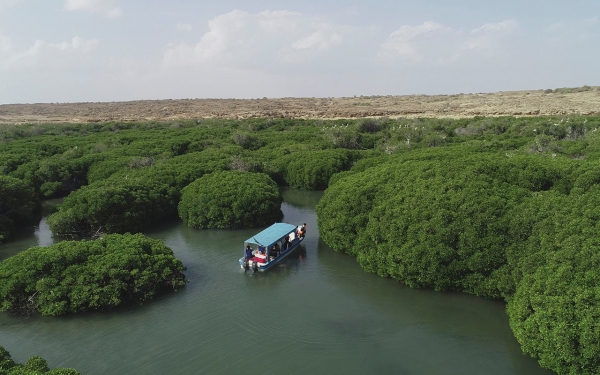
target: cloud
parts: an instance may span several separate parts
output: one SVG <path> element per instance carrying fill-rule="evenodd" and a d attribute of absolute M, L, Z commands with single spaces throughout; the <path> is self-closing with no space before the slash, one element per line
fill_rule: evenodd
<path fill-rule="evenodd" d="M 512 33 L 519 27 L 517 21 L 512 19 L 496 23 L 487 23 L 466 33 L 462 30 L 454 29 L 432 21 L 428 21 L 418 26 L 404 25 L 390 34 L 386 41 L 382 43 L 375 59 L 379 63 L 392 64 L 417 65 L 441 65 L 453 63 L 464 57 L 466 52 L 472 53 L 476 52 L 488 56 L 493 55 L 500 47 L 499 42 L 503 37 Z"/>
<path fill-rule="evenodd" d="M 194 46 L 184 42 L 168 45 L 164 53 L 163 62 L 166 67 L 207 64 L 244 68 L 257 68 L 282 64 L 298 64 L 319 58 L 344 42 L 351 29 L 341 25 L 330 24 L 317 18 L 286 10 L 271 11 L 269 10 L 254 14 L 238 10 L 234 10 L 228 13 L 220 15 L 209 21 L 208 30 Z"/>
<path fill-rule="evenodd" d="M 491 57 L 501 48 L 499 44 L 503 37 L 512 33 L 518 29 L 518 21 L 511 19 L 496 23 L 487 23 L 482 26 L 471 31 L 471 36 L 461 44 L 461 50 L 466 51 L 477 51 L 484 54 L 486 56 Z"/>
<path fill-rule="evenodd" d="M 89 54 L 96 48 L 99 43 L 97 40 L 90 40 L 75 36 L 68 42 L 54 43 L 50 43 L 40 40 L 35 41 L 30 48 L 22 50 L 17 49 L 13 46 L 11 38 L 0 34 L 0 70 L 21 70 L 28 69 L 61 68 L 79 63 L 81 57 Z"/>
<path fill-rule="evenodd" d="M 5 10 L 16 5 L 22 1 L 23 0 L 0 0 L 0 13 L 1 13 Z"/>
<path fill-rule="evenodd" d="M 190 32 L 193 30 L 193 26 L 191 24 L 183 23 L 178 23 L 176 26 L 177 30 L 182 31 Z"/>
<path fill-rule="evenodd" d="M 510 19 L 497 23 L 487 23 L 482 26 L 471 31 L 471 34 L 487 34 L 502 33 L 504 34 L 512 32 L 518 28 L 518 22 L 514 19 Z"/>
<path fill-rule="evenodd" d="M 315 48 L 321 50 L 328 49 L 332 45 L 338 44 L 343 41 L 343 37 L 339 34 L 335 33 L 328 35 L 322 31 L 317 31 L 306 37 L 296 41 L 290 46 L 295 49 L 306 49 Z"/>
<path fill-rule="evenodd" d="M 119 18 L 123 14 L 122 9 L 115 4 L 118 0 L 65 0 L 65 9 L 72 11 L 80 10 L 95 13 L 102 13 L 107 17 L 112 19 Z"/>
<path fill-rule="evenodd" d="M 455 58 L 455 50 L 454 46 L 461 32 L 434 22 L 429 21 L 417 26 L 404 25 L 390 34 L 386 41 L 382 44 L 379 52 L 377 56 L 377 60 L 388 63 L 399 63 L 407 65 L 424 64 L 441 64 L 446 62 Z"/>

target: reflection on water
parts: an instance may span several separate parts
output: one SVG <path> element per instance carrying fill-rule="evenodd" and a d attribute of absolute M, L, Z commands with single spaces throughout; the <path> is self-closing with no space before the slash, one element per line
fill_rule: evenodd
<path fill-rule="evenodd" d="M 288 188 L 284 188 L 281 192 L 285 202 L 289 205 L 296 208 L 312 211 L 314 211 L 314 208 L 321 198 L 324 192 L 322 191 L 317 192 L 313 191 L 308 191 Z"/>
<path fill-rule="evenodd" d="M 243 272 L 237 261 L 243 253 L 244 240 L 259 230 L 197 230 L 185 227 L 180 222 L 165 224 L 147 235 L 164 241 L 184 263 L 189 284 L 182 291 L 139 305 L 111 311 L 59 318 L 37 317 L 26 319 L 0 314 L 0 342 L 21 362 L 33 355 L 40 355 L 49 360 L 51 366 L 74 367 L 86 374 L 233 374 L 322 374 L 337 373 L 360 374 L 549 374 L 533 360 L 523 355 L 509 328 L 503 304 L 462 294 L 410 289 L 395 281 L 364 272 L 352 257 L 336 253 L 319 239 L 313 207 L 323 193 L 287 189 L 283 192 L 286 202 L 282 207 L 287 223 L 308 223 L 308 233 L 301 247 L 288 256 L 279 267 L 264 273 Z M 0 257 L 4 258 L 30 246 L 51 244 L 52 239 L 43 220 L 33 234 L 0 247 Z"/>

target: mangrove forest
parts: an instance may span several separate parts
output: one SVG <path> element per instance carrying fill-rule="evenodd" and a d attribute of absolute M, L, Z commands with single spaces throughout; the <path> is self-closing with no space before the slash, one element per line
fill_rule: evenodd
<path fill-rule="evenodd" d="M 12 240 L 39 218 L 41 201 L 52 198 L 65 198 L 46 221 L 55 236 L 66 240 L 50 246 L 28 249 L 0 263 L 0 310 L 23 314 L 60 315 L 113 308 L 126 303 L 141 303 L 166 290 L 177 290 L 185 285 L 184 266 L 162 242 L 138 234 L 167 222 L 181 219 L 189 228 L 257 228 L 281 220 L 282 187 L 325 191 L 316 208 L 319 236 L 330 248 L 353 257 L 364 270 L 418 288 L 467 293 L 505 302 L 510 326 L 524 353 L 536 359 L 542 366 L 561 374 L 600 374 L 600 131 L 600 116 L 559 116 L 555 117 L 436 119 L 379 118 L 330 120 L 274 119 L 218 120 L 175 120 L 168 122 L 122 122 L 49 125 L 17 125 L 0 127 L 0 243 Z M 17 366 L 5 351 L 0 374 Z M 53 374 L 41 359 L 31 363 Z"/>

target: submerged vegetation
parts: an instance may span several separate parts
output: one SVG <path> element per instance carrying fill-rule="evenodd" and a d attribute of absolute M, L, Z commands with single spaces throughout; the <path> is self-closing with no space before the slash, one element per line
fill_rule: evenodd
<path fill-rule="evenodd" d="M 0 235 L 6 239 L 33 216 L 40 198 L 65 197 L 64 202 L 47 221 L 55 234 L 73 238 L 105 235 L 101 241 L 128 242 L 123 246 L 114 246 L 114 252 L 161 247 L 137 236 L 112 237 L 104 234 L 143 231 L 178 214 L 188 226 L 199 227 L 235 228 L 266 225 L 280 218 L 278 185 L 310 190 L 327 189 L 317 208 L 320 235 L 334 250 L 354 256 L 364 269 L 415 287 L 460 291 L 506 301 L 510 325 L 524 351 L 558 373 L 600 373 L 600 274 L 596 271 L 600 265 L 600 136 L 600 117 L 573 117 L 418 119 L 307 120 L 275 119 L 176 121 L 169 123 L 109 123 L 103 124 L 12 126 L 0 129 Z M 3 310 L 29 309 L 33 292 L 36 310 L 52 315 L 97 308 L 146 299 L 148 290 L 128 265 L 144 253 L 108 257 L 97 264 L 124 261 L 113 266 L 77 266 L 94 277 L 81 283 L 97 285 L 94 292 L 64 285 L 73 266 L 54 269 L 40 264 L 48 258 L 51 263 L 82 246 L 100 250 L 102 242 L 83 241 L 53 245 L 49 256 L 34 248 L 1 263 Z M 172 264 L 169 286 L 181 286 L 180 265 Z M 105 269 L 129 269 L 129 273 L 105 274 Z M 27 282 L 16 282 L 12 274 L 22 276 Z M 136 286 L 132 291 L 124 286 L 130 281 Z M 147 279 L 164 275 L 160 269 Z M 42 278 L 40 272 L 57 272 Z"/>

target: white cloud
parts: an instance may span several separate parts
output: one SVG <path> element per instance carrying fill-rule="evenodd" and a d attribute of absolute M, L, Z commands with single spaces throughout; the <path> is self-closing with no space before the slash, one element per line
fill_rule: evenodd
<path fill-rule="evenodd" d="M 471 37 L 462 43 L 461 50 L 468 51 L 478 51 L 489 57 L 493 56 L 500 48 L 499 44 L 503 36 L 509 35 L 518 29 L 518 21 L 511 19 L 496 23 L 487 23 L 482 26 L 471 31 Z"/>
<path fill-rule="evenodd" d="M 178 23 L 176 26 L 177 30 L 182 31 L 190 32 L 193 30 L 193 26 L 191 24 L 183 23 Z"/>
<path fill-rule="evenodd" d="M 347 27 L 327 23 L 317 18 L 286 10 L 274 11 L 269 10 L 254 14 L 237 10 L 216 17 L 208 22 L 209 29 L 194 46 L 184 42 L 167 46 L 163 60 L 165 67 L 186 65 L 209 64 L 245 68 L 259 68 L 266 65 L 271 66 L 279 64 L 296 64 L 316 59 L 344 42 L 346 34 L 351 30 Z"/>
<path fill-rule="evenodd" d="M 317 31 L 306 37 L 296 41 L 290 46 L 295 49 L 307 49 L 314 48 L 322 50 L 327 49 L 332 45 L 341 43 L 343 41 L 343 37 L 339 34 L 335 33 L 328 35 L 322 31 Z"/>
<path fill-rule="evenodd" d="M 512 33 L 518 28 L 517 20 L 506 20 L 498 23 L 487 23 L 467 33 L 435 22 L 429 21 L 417 26 L 405 25 L 393 32 L 381 46 L 376 58 L 377 61 L 389 64 L 422 65 L 442 65 L 455 62 L 463 58 L 466 52 L 477 52 L 489 56 L 494 54 L 500 47 L 499 42 L 503 37 Z"/>
<path fill-rule="evenodd" d="M 9 8 L 14 6 L 22 1 L 23 0 L 0 0 L 0 13 Z"/>
<path fill-rule="evenodd" d="M 404 25 L 397 30 L 391 33 L 387 39 L 381 46 L 377 59 L 386 62 L 400 62 L 412 65 L 422 63 L 440 63 L 444 60 L 452 57 L 452 46 L 460 33 L 448 27 L 445 27 L 438 23 L 429 21 L 417 26 Z"/>
<path fill-rule="evenodd" d="M 80 10 L 89 12 L 98 13 L 103 13 L 106 17 L 114 19 L 115 18 L 119 18 L 123 13 L 121 8 L 116 5 L 117 0 L 65 0 L 65 9 L 72 11 Z"/>
<path fill-rule="evenodd" d="M 506 20 L 498 23 L 487 23 L 482 26 L 471 31 L 471 34 L 481 34 L 504 33 L 510 33 L 518 28 L 518 23 L 515 19 Z"/>
<path fill-rule="evenodd" d="M 30 48 L 21 50 L 14 48 L 11 38 L 6 36 L 0 35 L 0 70 L 16 70 L 50 68 L 60 68 L 79 63 L 81 57 L 86 55 L 93 51 L 97 46 L 99 42 L 96 40 L 89 40 L 79 37 L 73 37 L 70 42 L 50 43 L 40 40 L 35 41 Z"/>

